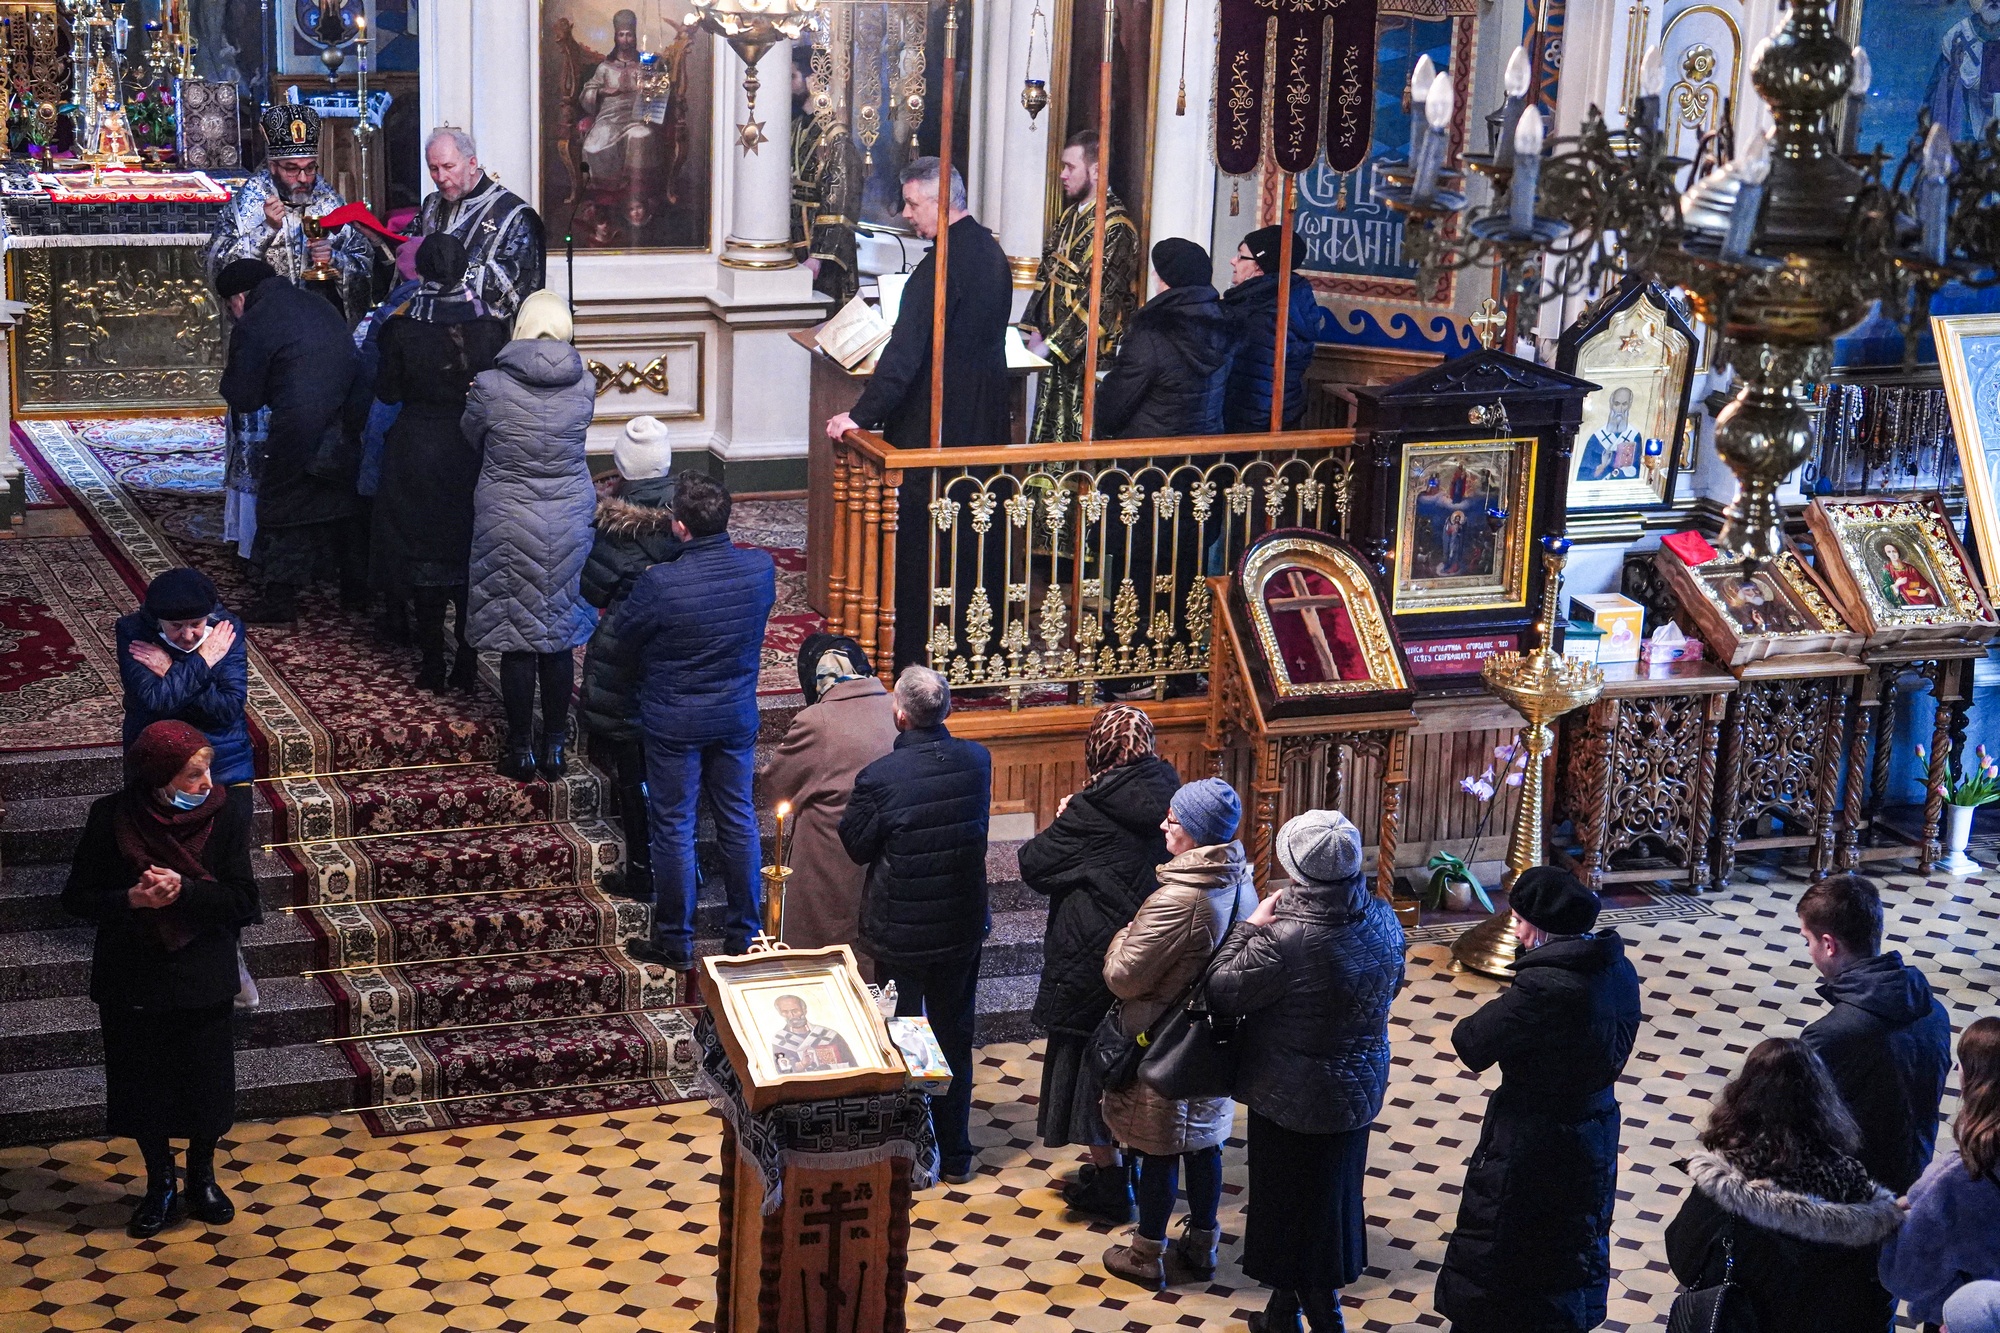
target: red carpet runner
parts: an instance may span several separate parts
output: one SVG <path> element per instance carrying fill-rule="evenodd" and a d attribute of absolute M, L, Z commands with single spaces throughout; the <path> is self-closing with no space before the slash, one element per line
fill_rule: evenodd
<path fill-rule="evenodd" d="M 415 651 L 378 642 L 368 619 L 341 613 L 330 585 L 303 595 L 298 628 L 252 629 L 250 710 L 273 819 L 272 843 L 293 874 L 300 911 L 322 943 L 321 978 L 338 1002 L 343 1045 L 358 1074 L 356 1099 L 377 1132 L 395 1133 L 616 1110 L 691 1097 L 695 1064 L 690 1018 L 670 974 L 630 962 L 617 942 L 647 929 L 647 907 L 601 894 L 595 881 L 624 860 L 617 828 L 601 820 L 602 782 L 582 764 L 559 784 L 515 784 L 491 772 L 503 727 L 490 662 L 478 694 L 436 696 L 414 689 Z M 208 572 L 233 608 L 250 596 L 233 547 L 220 545 L 220 424 L 211 419 L 20 423 L 38 460 L 146 578 L 184 562 Z M 792 653 L 818 618 L 796 614 L 774 618 L 761 694 L 797 689 Z M 761 522 L 749 504 L 738 536 L 766 542 L 794 531 L 777 513 Z M 778 548 L 781 581 L 803 581 L 802 551 Z"/>

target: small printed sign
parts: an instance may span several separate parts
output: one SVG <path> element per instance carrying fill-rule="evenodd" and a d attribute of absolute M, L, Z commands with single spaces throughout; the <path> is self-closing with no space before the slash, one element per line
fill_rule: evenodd
<path fill-rule="evenodd" d="M 1520 636 L 1508 634 L 1471 637 L 1456 637 L 1423 642 L 1405 640 L 1405 646 L 1412 675 L 1419 678 L 1476 674 L 1486 659 L 1496 653 L 1517 650 Z"/>

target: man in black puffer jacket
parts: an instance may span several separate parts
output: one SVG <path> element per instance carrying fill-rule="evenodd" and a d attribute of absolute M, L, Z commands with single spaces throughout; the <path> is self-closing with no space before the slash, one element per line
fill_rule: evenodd
<path fill-rule="evenodd" d="M 968 1129 L 973 1073 L 972 1049 L 977 980 L 983 942 L 990 926 L 985 871 L 991 788 L 991 756 L 983 745 L 953 738 L 943 724 L 951 706 L 946 679 L 926 667 L 910 666 L 899 676 L 893 698 L 898 735 L 893 751 L 859 771 L 838 830 L 848 858 L 869 868 L 861 910 L 860 941 L 897 989 L 898 1016 L 926 1015 L 953 1073 L 950 1092 L 931 1101 L 945 1182 L 964 1183 L 975 1175 L 976 1160 Z"/>
<path fill-rule="evenodd" d="M 1261 433 L 1269 431 L 1274 367 L 1280 228 L 1273 224 L 1248 233 L 1232 261 L 1233 284 L 1221 300 L 1234 319 L 1237 340 L 1226 382 L 1224 414 L 1226 433 Z M 1315 342 L 1324 338 L 1329 313 L 1315 301 L 1309 282 L 1295 271 L 1290 275 L 1283 421 L 1286 429 L 1296 429 L 1305 414 L 1304 374 L 1311 361 Z M 1304 252 L 1303 244 L 1294 244 L 1294 264 Z"/>
<path fill-rule="evenodd" d="M 1166 289 L 1145 304 L 1132 318 L 1119 351 L 1098 389 L 1095 420 L 1098 437 L 1138 439 L 1212 435 L 1223 430 L 1223 398 L 1235 337 L 1234 324 L 1211 283 L 1212 262 L 1203 247 L 1182 238 L 1166 238 L 1152 248 L 1152 264 Z"/>

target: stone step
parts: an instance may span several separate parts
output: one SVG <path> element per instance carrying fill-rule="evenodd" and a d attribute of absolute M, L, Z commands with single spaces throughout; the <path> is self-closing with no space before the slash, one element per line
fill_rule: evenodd
<path fill-rule="evenodd" d="M 81 1062 L 102 1062 L 102 1044 L 97 1007 L 81 995 L 49 999 L 30 999 L 0 1003 L 0 1067 L 14 1073 L 70 1068 Z M 259 983 L 260 1005 L 237 1012 L 236 1043 L 239 1050 L 307 1043 L 335 1035 L 335 1003 L 316 980 L 294 976 L 264 978 Z"/>
<path fill-rule="evenodd" d="M 9 803 L 22 800 L 106 792 L 117 789 L 122 783 L 122 748 L 115 745 L 70 749 L 0 753 L 0 799 Z"/>
<path fill-rule="evenodd" d="M 90 807 L 101 794 L 61 795 L 8 801 L 0 831 L 0 865 L 67 863 L 74 856 Z M 253 846 L 271 840 L 272 813 L 260 788 L 255 797 L 251 835 Z"/>
<path fill-rule="evenodd" d="M 60 899 L 69 874 L 69 863 L 65 862 L 9 865 L 0 870 L 0 932 L 47 929 L 77 924 L 63 909 Z M 252 860 L 265 910 L 271 912 L 293 902 L 294 875 L 277 854 L 260 850 L 252 852 Z"/>
<path fill-rule="evenodd" d="M 31 999 L 83 995 L 87 993 L 95 928 L 87 924 L 54 929 L 23 931 L 0 935 L 0 1002 Z M 319 947 L 312 933 L 293 914 L 272 912 L 259 924 L 247 928 L 242 935 L 243 954 L 254 977 L 296 975 L 315 965 Z"/>
<path fill-rule="evenodd" d="M 356 1105 L 356 1081 L 352 1066 L 337 1046 L 310 1043 L 240 1050 L 236 1062 L 238 1120 L 274 1118 L 342 1110 Z M 91 1063 L 44 1071 L 31 1078 L 0 1079 L 0 1145 L 52 1142 L 104 1134 L 104 1072 L 101 1064 Z"/>

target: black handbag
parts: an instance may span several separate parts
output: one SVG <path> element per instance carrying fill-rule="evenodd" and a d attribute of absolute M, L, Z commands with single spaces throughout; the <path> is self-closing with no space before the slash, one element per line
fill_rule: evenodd
<path fill-rule="evenodd" d="M 1732 1238 L 1726 1233 L 1721 1237 L 1726 1260 L 1722 1282 L 1711 1286 L 1686 1290 L 1676 1296 L 1670 1308 L 1666 1333 L 1757 1333 L 1757 1321 L 1747 1296 L 1731 1279 L 1734 1261 Z"/>
<path fill-rule="evenodd" d="M 1230 1096 L 1234 1091 L 1238 1048 L 1234 1040 L 1239 1026 L 1237 1018 L 1214 1015 L 1207 1006 L 1207 981 L 1222 943 L 1237 922 L 1237 899 L 1232 898 L 1230 919 L 1206 963 L 1187 992 L 1149 1029 L 1136 1077 L 1158 1095 L 1171 1099 Z"/>
<path fill-rule="evenodd" d="M 1140 1037 L 1127 1037 L 1122 1030 L 1120 1005 L 1115 1002 L 1092 1033 L 1086 1052 L 1086 1058 L 1101 1090 L 1122 1091 L 1130 1087 L 1136 1079 L 1139 1062 L 1144 1053 Z"/>
<path fill-rule="evenodd" d="M 1186 1010 L 1197 991 L 1205 991 L 1205 981 L 1220 947 L 1237 920 L 1237 899 L 1232 896 L 1230 920 L 1205 965 L 1154 1023 L 1136 1036 L 1127 1037 L 1122 1030 L 1122 1003 L 1114 1005 L 1092 1034 L 1086 1056 L 1102 1090 L 1123 1092 L 1143 1077 L 1151 1089 L 1163 1091 L 1142 1071 L 1148 1067 L 1160 1042 L 1170 1040 L 1175 1053 L 1192 1041 L 1207 1043 L 1211 1033 L 1207 1030 L 1191 1035 L 1186 1029 Z M 1229 1061 L 1230 1085 L 1217 1092 L 1161 1092 L 1171 1098 L 1227 1095 L 1233 1085 L 1233 1054 Z M 1186 1067 L 1193 1077 L 1195 1051 L 1170 1055 L 1170 1067 L 1176 1070 Z M 1230 1025 L 1229 1032 L 1233 1034 L 1233 1020 L 1216 1020 Z M 1209 1019 L 1204 1006 L 1203 1019 Z"/>

